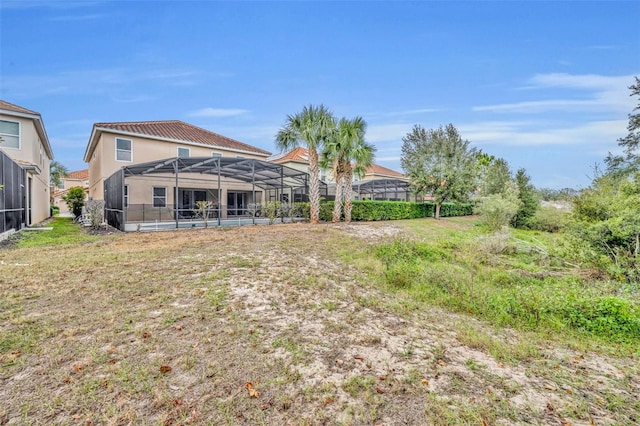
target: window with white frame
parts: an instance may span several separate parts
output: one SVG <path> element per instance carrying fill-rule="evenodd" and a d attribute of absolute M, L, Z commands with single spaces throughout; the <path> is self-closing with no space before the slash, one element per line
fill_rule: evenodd
<path fill-rule="evenodd" d="M 132 141 L 128 139 L 116 138 L 116 161 L 131 162 L 132 160 Z"/>
<path fill-rule="evenodd" d="M 2 139 L 1 146 L 4 148 L 11 148 L 20 149 L 20 122 L 15 122 L 3 120 L 0 120 L 0 136 Z"/>
<path fill-rule="evenodd" d="M 167 191 L 166 187 L 153 187 L 153 207 L 166 207 L 166 191 Z"/>
<path fill-rule="evenodd" d="M 189 158 L 190 156 L 190 148 L 180 147 L 178 147 L 177 150 L 177 156 L 180 158 Z"/>
<path fill-rule="evenodd" d="M 128 208 L 129 204 L 129 185 L 125 185 L 124 188 L 124 207 L 127 208 Z"/>
<path fill-rule="evenodd" d="M 214 151 L 213 153 L 212 151 L 212 157 L 222 157 L 222 154 Z"/>
<path fill-rule="evenodd" d="M 59 184 L 58 182 L 57 188 L 63 190 L 65 187 L 65 183 L 64 179 L 60 179 Z"/>

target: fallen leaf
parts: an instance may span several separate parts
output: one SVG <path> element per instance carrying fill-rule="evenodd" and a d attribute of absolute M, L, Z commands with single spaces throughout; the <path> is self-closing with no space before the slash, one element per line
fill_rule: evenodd
<path fill-rule="evenodd" d="M 334 399 L 331 397 L 326 397 L 325 400 L 325 405 L 326 405 L 330 404 L 334 402 Z"/>
<path fill-rule="evenodd" d="M 447 364 L 444 360 L 440 359 L 436 362 L 441 366 L 446 366 Z"/>
<path fill-rule="evenodd" d="M 485 426 L 489 426 L 485 419 L 481 419 L 482 421 L 482 425 Z"/>
<path fill-rule="evenodd" d="M 117 360 L 115 359 L 111 359 L 107 362 L 110 364 L 112 364 L 112 365 L 117 363 Z"/>
<path fill-rule="evenodd" d="M 101 386 L 106 388 L 108 386 L 108 382 L 107 380 L 103 380 L 101 383 Z"/>
<path fill-rule="evenodd" d="M 561 422 L 562 426 L 570 426 L 572 425 L 569 421 L 565 420 L 562 420 Z"/>
<path fill-rule="evenodd" d="M 553 391 L 557 390 L 558 389 L 554 386 L 548 383 L 545 383 L 544 386 L 547 389 Z"/>
<path fill-rule="evenodd" d="M 555 409 L 555 407 L 549 402 L 547 402 L 546 406 L 547 410 L 552 411 L 556 410 Z"/>
<path fill-rule="evenodd" d="M 493 393 L 492 389 L 488 388 L 487 391 L 487 392 L 489 395 L 493 394 Z"/>
<path fill-rule="evenodd" d="M 429 385 L 429 381 L 426 379 L 422 379 L 421 382 L 423 385 L 427 386 Z"/>
<path fill-rule="evenodd" d="M 379 380 L 383 381 L 386 380 L 386 376 L 385 375 L 381 375 L 380 377 L 379 375 Z"/>
<path fill-rule="evenodd" d="M 344 364 L 344 361 L 340 359 L 336 359 L 336 364 L 340 365 Z"/>
<path fill-rule="evenodd" d="M 499 366 L 497 367 L 504 368 L 504 363 L 500 362 L 497 364 Z"/>
<path fill-rule="evenodd" d="M 181 325 L 177 325 L 173 327 L 175 328 L 174 329 L 179 331 L 183 329 L 183 326 Z"/>
<path fill-rule="evenodd" d="M 250 397 L 254 397 L 255 398 L 259 397 L 260 393 L 257 389 L 255 389 L 252 383 L 253 382 L 247 382 L 245 385 L 245 386 L 248 391 Z"/>
<path fill-rule="evenodd" d="M 262 404 L 260 408 L 261 408 L 262 411 L 264 411 L 268 409 L 268 405 L 266 404 Z"/>
<path fill-rule="evenodd" d="M 79 364 L 77 364 L 73 366 L 73 370 L 74 372 L 78 372 L 82 370 L 83 368 L 83 366 Z"/>
<path fill-rule="evenodd" d="M 173 400 L 173 405 L 176 406 L 176 407 L 181 405 L 182 403 L 182 399 L 180 398 L 178 398 Z"/>
<path fill-rule="evenodd" d="M 376 387 L 375 389 L 377 393 L 382 394 L 386 393 L 385 392 L 385 390 L 379 387 Z"/>
<path fill-rule="evenodd" d="M 164 365 L 159 368 L 159 369 L 161 373 L 167 373 L 172 371 L 172 367 L 167 365 Z"/>
<path fill-rule="evenodd" d="M 150 333 L 146 332 L 145 331 L 142 335 L 143 339 L 144 337 L 145 339 L 150 337 L 151 335 Z"/>
<path fill-rule="evenodd" d="M 361 356 L 357 355 L 353 357 L 355 358 L 354 359 L 361 361 L 364 361 L 364 358 Z"/>
<path fill-rule="evenodd" d="M 67 378 L 63 379 L 64 384 L 65 383 L 69 383 L 71 382 L 71 378 L 69 377 L 65 377 Z"/>

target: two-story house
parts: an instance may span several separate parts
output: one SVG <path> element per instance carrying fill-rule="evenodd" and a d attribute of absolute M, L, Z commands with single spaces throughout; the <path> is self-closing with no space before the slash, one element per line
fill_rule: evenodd
<path fill-rule="evenodd" d="M 28 226 L 42 221 L 50 216 L 50 164 L 53 159 L 53 154 L 43 121 L 40 113 L 25 108 L 0 99 L 0 150 L 21 167 L 25 173 L 23 188 L 10 188 L 8 183 L 4 183 L 5 187 L 3 191 L 5 196 L 19 192 L 23 194 L 21 205 L 24 212 L 22 224 Z"/>
<path fill-rule="evenodd" d="M 126 222 L 140 222 L 176 220 L 193 215 L 199 201 L 210 202 L 221 217 L 247 215 L 252 204 L 259 204 L 267 199 L 264 188 L 245 176 L 256 164 L 248 165 L 252 160 L 265 162 L 271 153 L 262 149 L 178 120 L 169 121 L 113 122 L 95 123 L 83 159 L 89 166 L 89 185 L 88 194 L 90 199 L 107 201 L 107 211 L 113 203 L 120 204 L 120 195 L 118 191 L 114 202 L 105 191 L 105 182 L 118 173 L 126 173 L 122 187 L 123 206 L 116 210 L 126 210 Z M 211 167 L 215 164 L 226 167 L 221 176 L 210 168 L 205 171 L 203 167 Z M 253 180 L 265 178 L 256 174 Z M 149 169 L 140 166 L 144 164 L 149 164 Z"/>

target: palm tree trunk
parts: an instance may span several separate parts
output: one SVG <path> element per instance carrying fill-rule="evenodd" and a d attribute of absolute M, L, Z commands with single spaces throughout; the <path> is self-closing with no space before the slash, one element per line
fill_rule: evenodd
<path fill-rule="evenodd" d="M 350 224 L 351 220 L 352 200 L 351 201 L 352 194 L 353 170 L 349 170 L 344 174 L 343 183 L 344 187 L 345 203 L 344 209 L 345 215 L 345 222 Z"/>
<path fill-rule="evenodd" d="M 309 151 L 310 191 L 309 195 L 310 199 L 310 221 L 313 225 L 319 223 L 319 175 L 318 152 L 314 149 L 310 148 Z"/>
<path fill-rule="evenodd" d="M 332 220 L 335 223 L 340 222 L 342 213 L 344 193 L 343 178 L 343 173 L 340 171 L 338 171 L 335 176 L 336 186 L 336 191 L 334 205 Z"/>

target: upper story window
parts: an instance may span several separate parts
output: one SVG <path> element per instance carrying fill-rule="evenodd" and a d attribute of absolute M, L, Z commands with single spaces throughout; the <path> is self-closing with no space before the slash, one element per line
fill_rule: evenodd
<path fill-rule="evenodd" d="M 178 147 L 177 150 L 177 156 L 180 158 L 189 158 L 190 156 L 190 149 L 188 148 L 182 147 Z"/>
<path fill-rule="evenodd" d="M 116 161 L 132 162 L 132 141 L 127 139 L 116 138 Z"/>
<path fill-rule="evenodd" d="M 3 120 L 0 120 L 0 136 L 2 139 L 1 146 L 4 148 L 9 148 L 20 149 L 20 122 L 15 122 Z"/>
<path fill-rule="evenodd" d="M 62 179 L 60 179 L 60 181 L 58 185 L 57 184 L 57 188 L 62 190 L 65 189 L 65 181 Z"/>

